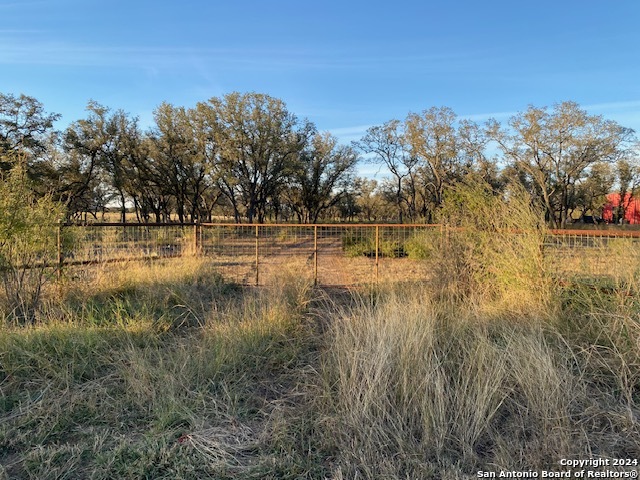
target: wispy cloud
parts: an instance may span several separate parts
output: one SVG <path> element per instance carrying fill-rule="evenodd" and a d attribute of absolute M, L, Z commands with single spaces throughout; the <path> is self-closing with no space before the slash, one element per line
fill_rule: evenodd
<path fill-rule="evenodd" d="M 617 111 L 633 109 L 640 109 L 640 100 L 630 100 L 628 101 L 610 102 L 604 103 L 600 103 L 585 105 L 584 108 L 588 110 L 605 111 Z"/>
<path fill-rule="evenodd" d="M 478 56 L 465 53 L 426 53 L 404 55 L 390 54 L 370 54 L 363 50 L 346 48 L 341 50 L 310 50 L 302 48 L 252 48 L 254 49 L 139 46 L 113 46 L 91 45 L 60 41 L 43 31 L 0 30 L 0 64 L 27 64 L 32 65 L 129 67 L 154 65 L 158 67 L 184 66 L 197 58 L 202 62 L 236 69 L 287 70 L 378 70 L 382 67 L 387 69 L 416 68 L 438 71 L 445 69 L 456 69 L 473 61 Z"/>
<path fill-rule="evenodd" d="M 333 128 L 329 128 L 328 131 L 333 135 L 343 144 L 349 144 L 352 142 L 359 141 L 366 133 L 367 129 L 368 129 L 373 125 L 361 125 L 357 126 L 349 127 Z"/>
<path fill-rule="evenodd" d="M 622 126 L 634 129 L 636 132 L 640 131 L 640 100 L 626 100 L 628 101 L 607 102 L 590 104 L 583 107 L 592 114 L 598 114 L 604 117 L 618 122 Z"/>
<path fill-rule="evenodd" d="M 189 51 L 184 49 L 168 48 L 138 48 L 116 47 L 84 46 L 55 41 L 39 41 L 23 42 L 7 40 L 0 33 L 0 64 L 43 65 L 68 66 L 102 66 L 106 67 L 121 66 L 137 66 L 146 67 L 151 64 L 155 64 L 159 66 L 183 62 Z"/>

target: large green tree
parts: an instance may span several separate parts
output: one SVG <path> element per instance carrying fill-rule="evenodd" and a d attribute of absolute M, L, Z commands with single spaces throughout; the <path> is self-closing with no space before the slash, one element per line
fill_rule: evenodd
<path fill-rule="evenodd" d="M 244 217 L 250 222 L 263 222 L 270 202 L 277 202 L 291 176 L 298 157 L 315 128 L 307 122 L 299 122 L 296 116 L 289 111 L 283 101 L 264 94 L 234 92 L 220 98 L 214 97 L 207 102 L 198 104 L 199 113 L 208 120 L 209 135 L 216 149 L 215 160 L 212 164 L 212 175 L 219 183 L 222 191 L 232 205 L 236 222 Z"/>
<path fill-rule="evenodd" d="M 574 191 L 574 198 L 571 199 L 570 205 L 576 208 L 583 218 L 588 215 L 594 216 L 598 216 L 607 200 L 606 195 L 611 192 L 615 181 L 615 175 L 612 167 L 609 163 L 603 162 L 598 162 L 591 166 L 589 173 L 583 180 L 576 184 Z M 569 213 L 570 218 L 574 218 L 571 210 Z"/>
<path fill-rule="evenodd" d="M 391 174 L 394 188 L 394 196 L 397 212 L 398 223 L 404 222 L 405 208 L 406 203 L 412 204 L 411 197 L 407 198 L 404 187 L 407 180 L 412 180 L 417 164 L 417 158 L 411 154 L 405 133 L 405 124 L 395 119 L 386 122 L 382 125 L 370 127 L 365 134 L 359 141 L 354 143 L 355 147 L 368 156 L 369 161 L 385 166 Z"/>
<path fill-rule="evenodd" d="M 290 204 L 298 217 L 300 223 L 317 223 L 319 216 L 339 202 L 348 192 L 353 183 L 354 173 L 354 168 L 358 160 L 357 152 L 351 147 L 338 144 L 338 139 L 327 133 L 314 135 L 309 144 L 300 154 L 293 168 L 290 184 L 288 188 Z"/>
<path fill-rule="evenodd" d="M 121 214 L 121 221 L 125 223 L 128 194 L 130 162 L 133 152 L 140 140 L 137 124 L 137 119 L 131 117 L 122 110 L 113 112 L 108 108 L 92 101 L 87 106 L 87 117 L 72 123 L 67 130 L 65 136 L 65 149 L 76 158 L 72 160 L 83 165 L 85 186 L 89 186 L 94 180 L 94 175 L 98 176 L 99 180 L 111 190 L 114 199 L 118 202 Z"/>
<path fill-rule="evenodd" d="M 418 161 L 418 179 L 423 197 L 424 213 L 427 219 L 431 220 L 433 213 L 442 203 L 445 189 L 461 177 L 465 169 L 465 163 L 462 155 L 463 149 L 459 135 L 456 114 L 448 107 L 433 107 L 418 114 L 409 114 L 406 120 L 407 142 L 410 148 L 412 155 Z M 470 134 L 468 138 L 471 142 L 473 138 Z M 471 146 L 467 147 L 471 153 Z"/>
<path fill-rule="evenodd" d="M 612 163 L 624 157 L 634 138 L 634 132 L 600 116 L 590 115 L 575 102 L 564 102 L 556 105 L 551 109 L 530 106 L 527 110 L 512 117 L 509 121 L 509 129 L 502 128 L 496 121 L 489 122 L 488 131 L 491 137 L 499 146 L 508 162 L 526 178 L 534 188 L 533 194 L 538 197 L 545 208 L 548 221 L 556 228 L 564 227 L 570 218 L 576 187 L 589 173 L 592 167 L 600 162 Z"/>
<path fill-rule="evenodd" d="M 155 127 L 150 134 L 151 150 L 150 165 L 159 186 L 173 198 L 178 219 L 182 224 L 188 217 L 192 220 L 198 220 L 202 212 L 202 200 L 207 192 L 214 188 L 211 179 L 212 144 L 205 141 L 206 133 L 196 111 L 163 103 L 154 111 Z"/>
<path fill-rule="evenodd" d="M 8 171 L 15 166 L 15 159 L 17 155 L 24 160 L 24 166 L 30 179 L 34 181 L 33 186 L 42 195 L 50 189 L 47 180 L 50 173 L 42 161 L 50 148 L 56 144 L 57 134 L 54 129 L 54 122 L 60 118 L 60 114 L 47 113 L 42 104 L 35 98 L 22 94 L 18 96 L 0 93 L 0 173 Z"/>
<path fill-rule="evenodd" d="M 43 105 L 35 98 L 22 94 L 18 96 L 0 93 L 0 153 L 16 150 L 20 150 L 23 154 L 29 153 L 36 157 L 46 149 L 46 142 L 48 134 L 53 130 L 53 123 L 60 118 L 59 114 L 46 113 Z"/>

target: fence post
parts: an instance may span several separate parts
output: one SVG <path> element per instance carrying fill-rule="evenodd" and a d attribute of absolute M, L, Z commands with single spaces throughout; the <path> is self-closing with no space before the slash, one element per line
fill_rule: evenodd
<path fill-rule="evenodd" d="M 198 255 L 199 241 L 198 243 L 199 228 L 198 219 L 194 220 L 193 241 L 193 255 L 196 256 Z"/>
<path fill-rule="evenodd" d="M 378 283 L 379 273 L 379 227 L 380 226 L 376 225 L 375 230 L 375 278 L 376 284 Z"/>
<path fill-rule="evenodd" d="M 258 286 L 259 284 L 259 227 L 257 224 L 255 227 L 255 258 L 256 270 L 255 285 Z"/>
<path fill-rule="evenodd" d="M 63 260 L 62 243 L 62 227 L 63 225 L 62 220 L 58 220 L 57 237 L 57 277 L 58 283 L 61 279 L 62 273 Z"/>
<path fill-rule="evenodd" d="M 314 286 L 317 286 L 318 280 L 318 254 L 317 233 L 317 225 L 314 225 Z"/>

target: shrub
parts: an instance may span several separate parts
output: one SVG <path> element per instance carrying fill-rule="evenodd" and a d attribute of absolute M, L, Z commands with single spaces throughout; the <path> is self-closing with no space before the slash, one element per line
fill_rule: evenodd
<path fill-rule="evenodd" d="M 6 316 L 12 317 L 21 323 L 32 321 L 41 296 L 42 288 L 47 278 L 47 266 L 55 263 L 57 255 L 57 222 L 62 216 L 62 208 L 48 196 L 37 197 L 30 187 L 23 162 L 17 162 L 13 169 L 0 180 L 0 277 L 3 287 L 3 295 L 0 299 L 0 311 Z"/>
<path fill-rule="evenodd" d="M 371 256 L 375 255 L 375 239 L 368 231 L 361 235 L 358 231 L 352 230 L 346 230 L 342 237 L 342 246 L 345 253 L 350 257 L 367 256 Z"/>
<path fill-rule="evenodd" d="M 369 257 L 375 257 L 376 249 L 375 231 L 372 229 L 364 233 L 360 234 L 354 231 L 346 231 L 342 238 L 343 249 L 347 256 L 354 257 L 364 256 Z M 380 231 L 378 245 L 378 255 L 388 258 L 398 258 L 407 256 L 404 242 L 396 238 L 385 238 Z"/>
<path fill-rule="evenodd" d="M 469 300 L 474 299 L 487 306 L 496 306 L 517 312 L 532 310 L 540 312 L 551 298 L 551 282 L 545 268 L 543 246 L 546 229 L 542 212 L 531 203 L 530 195 L 523 189 L 515 185 L 504 194 L 495 193 L 489 185 L 478 179 L 470 178 L 446 192 L 444 203 L 440 213 L 441 219 L 445 225 L 444 238 L 438 248 L 434 267 L 442 293 Z"/>
<path fill-rule="evenodd" d="M 440 229 L 427 229 L 429 230 L 416 231 L 404 244 L 404 249 L 408 258 L 415 259 L 424 260 L 433 258 L 441 241 L 442 235 Z"/>

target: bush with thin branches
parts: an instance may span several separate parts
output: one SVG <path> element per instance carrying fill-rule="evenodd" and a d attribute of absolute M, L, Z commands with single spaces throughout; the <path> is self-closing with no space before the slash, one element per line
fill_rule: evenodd
<path fill-rule="evenodd" d="M 48 196 L 37 196 L 30 187 L 25 164 L 18 159 L 12 169 L 0 179 L 0 279 L 4 288 L 0 299 L 0 313 L 20 323 L 29 323 L 35 319 L 36 311 L 41 299 L 42 290 L 57 256 L 57 223 L 62 217 L 62 208 Z"/>

